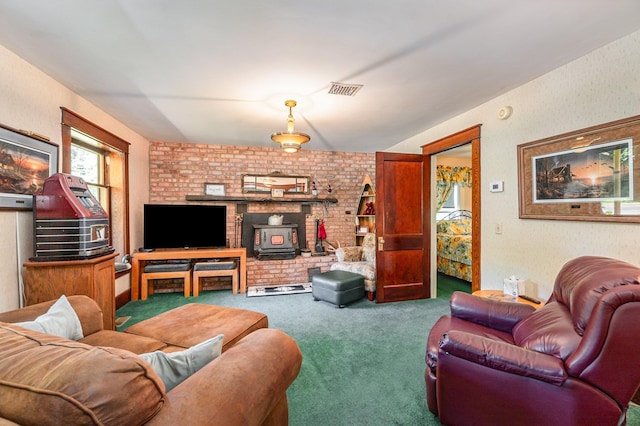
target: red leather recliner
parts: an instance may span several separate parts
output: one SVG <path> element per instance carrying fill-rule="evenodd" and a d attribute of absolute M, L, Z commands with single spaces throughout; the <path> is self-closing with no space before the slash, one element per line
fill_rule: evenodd
<path fill-rule="evenodd" d="M 552 296 L 539 311 L 528 305 L 495 301 L 457 292 L 450 299 L 451 315 L 441 317 L 430 331 L 427 344 L 425 381 L 428 407 L 445 425 L 616 425 L 625 423 L 627 406 L 640 384 L 640 268 L 618 260 L 603 257 L 583 256 L 566 263 L 557 276 Z"/>

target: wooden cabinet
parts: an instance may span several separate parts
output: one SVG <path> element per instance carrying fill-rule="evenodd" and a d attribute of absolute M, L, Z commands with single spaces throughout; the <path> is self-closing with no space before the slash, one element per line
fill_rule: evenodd
<path fill-rule="evenodd" d="M 97 302 L 103 313 L 104 328 L 108 330 L 115 330 L 115 258 L 117 253 L 85 260 L 51 261 L 34 261 L 25 263 L 26 272 L 24 288 L 25 292 L 26 304 L 30 305 L 59 298 L 63 294 L 67 296 L 74 295 L 87 295 Z"/>
<path fill-rule="evenodd" d="M 363 181 L 360 197 L 357 210 L 356 223 L 356 245 L 361 246 L 365 235 L 368 233 L 375 233 L 375 189 L 370 176 L 366 175 Z"/>

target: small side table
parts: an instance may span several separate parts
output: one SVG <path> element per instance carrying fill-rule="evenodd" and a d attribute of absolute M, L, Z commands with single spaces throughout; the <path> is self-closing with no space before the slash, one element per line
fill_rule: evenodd
<path fill-rule="evenodd" d="M 512 296 L 506 295 L 500 290 L 480 290 L 473 292 L 473 295 L 485 298 L 507 302 L 513 302 L 529 304 L 530 305 L 537 309 L 541 308 L 544 304 L 544 302 L 537 304 L 519 297 L 515 300 Z"/>

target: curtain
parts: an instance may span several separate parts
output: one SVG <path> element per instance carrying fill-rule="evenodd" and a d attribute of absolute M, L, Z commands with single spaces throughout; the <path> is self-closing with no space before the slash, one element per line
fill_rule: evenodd
<path fill-rule="evenodd" d="M 438 165 L 436 171 L 437 208 L 436 211 L 439 211 L 452 192 L 454 184 L 458 184 L 462 187 L 471 187 L 472 183 L 472 168 L 464 166 L 460 167 L 456 166 L 455 167 Z"/>

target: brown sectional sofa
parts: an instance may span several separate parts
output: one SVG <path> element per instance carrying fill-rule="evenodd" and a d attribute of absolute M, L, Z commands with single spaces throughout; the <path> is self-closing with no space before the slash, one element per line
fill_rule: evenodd
<path fill-rule="evenodd" d="M 268 329 L 267 316 L 253 311 L 199 304 L 189 304 L 136 324 L 123 333 L 102 328 L 102 312 L 93 300 L 85 296 L 69 296 L 68 299 L 81 321 L 84 338 L 76 341 L 28 330 L 10 323 L 32 320 L 46 312 L 55 301 L 47 302 L 0 314 L 0 424 L 111 424 L 133 425 L 137 424 L 164 425 L 182 424 L 197 425 L 286 425 L 288 421 L 287 389 L 297 376 L 301 367 L 302 355 L 294 339 L 279 330 Z M 137 354 L 159 350 L 169 352 L 184 349 L 219 334 L 225 334 L 222 355 L 167 393 L 159 377 Z"/>

